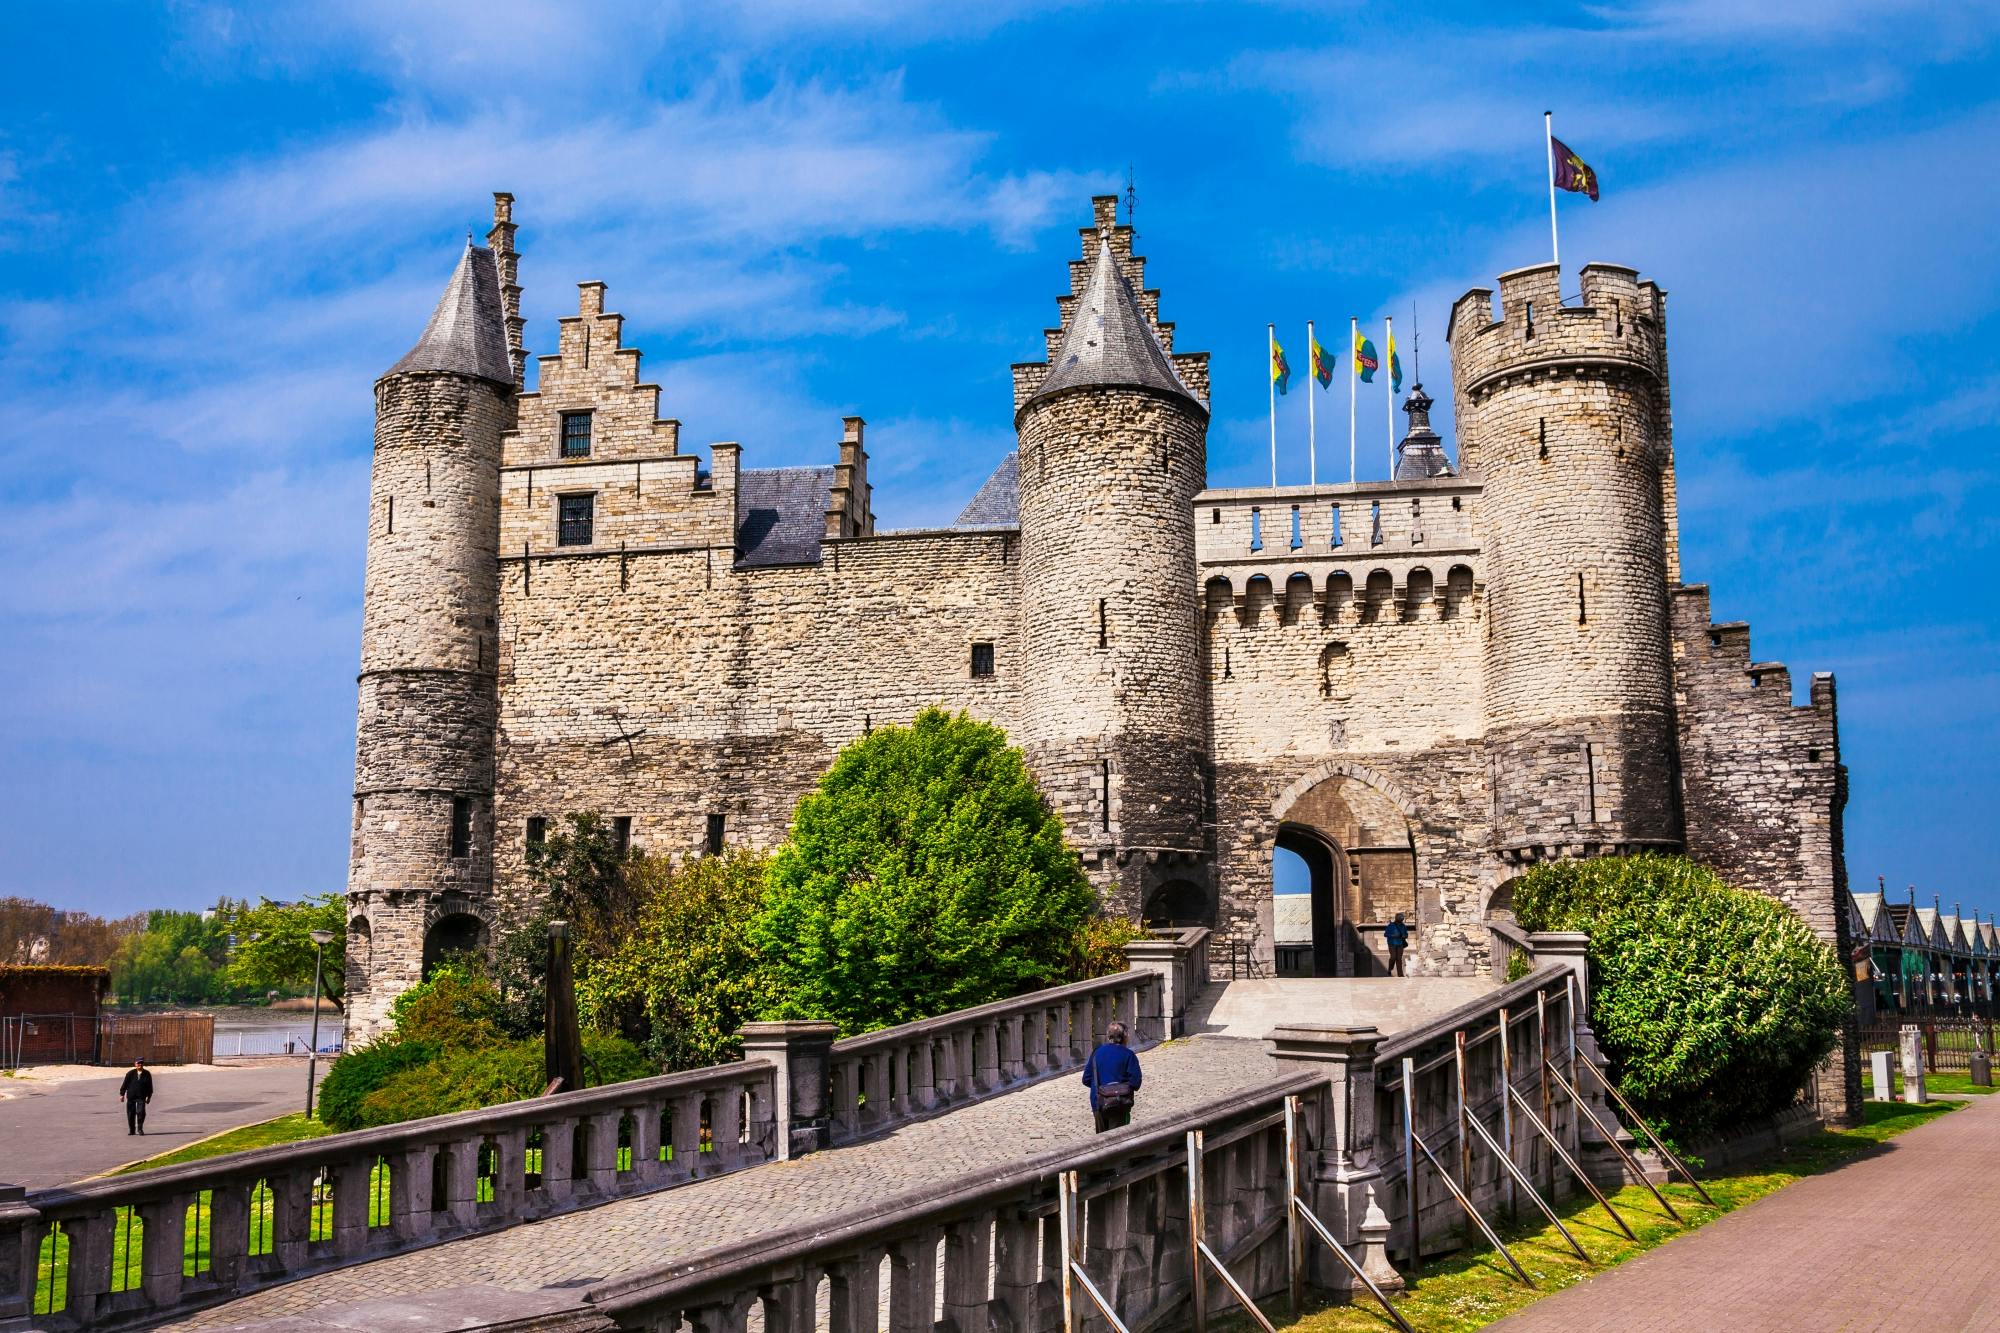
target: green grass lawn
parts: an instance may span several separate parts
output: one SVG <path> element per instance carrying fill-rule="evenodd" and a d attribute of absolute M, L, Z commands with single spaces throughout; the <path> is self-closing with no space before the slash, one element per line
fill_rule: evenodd
<path fill-rule="evenodd" d="M 1991 1095 L 1997 1088 L 1990 1086 L 1976 1086 L 1971 1083 L 1969 1074 L 1953 1072 L 1938 1072 L 1925 1075 L 1925 1084 L 1928 1094 L 1969 1095 Z M 1862 1086 L 1865 1098 L 1878 1095 L 1873 1088 L 1872 1071 L 1864 1069 Z M 1902 1080 L 1899 1074 L 1894 1076 L 1895 1088 L 1890 1095 L 1895 1096 L 1901 1093 Z"/>
<path fill-rule="evenodd" d="M 234 1129 L 184 1147 L 124 1166 L 111 1173 L 117 1175 L 187 1162 L 244 1150 L 271 1146 L 324 1136 L 334 1131 L 317 1119 L 308 1120 L 303 1113 L 293 1113 L 275 1119 Z"/>
<path fill-rule="evenodd" d="M 1484 1249 L 1464 1252 L 1424 1265 L 1396 1307 L 1420 1333 L 1455 1333 L 1478 1329 L 1541 1298 L 1661 1244 L 1683 1233 L 1643 1187 L 1631 1186 L 1609 1197 L 1639 1238 L 1630 1242 L 1588 1197 L 1558 1206 L 1558 1213 L 1599 1267 L 1581 1263 L 1551 1226 L 1499 1229 L 1510 1250 L 1537 1284 L 1536 1290 L 1523 1287 L 1498 1255 Z M 1956 1109 L 1955 1103 L 1942 1102 L 1920 1107 L 1868 1101 L 1865 1124 L 1855 1129 L 1825 1131 L 1791 1144 L 1780 1158 L 1703 1181 L 1716 1203 L 1709 1207 L 1684 1183 L 1662 1189 L 1690 1227 L 1699 1226 L 1802 1179 L 1850 1161 L 1882 1141 Z M 1343 1333 L 1350 1329 L 1376 1333 L 1391 1326 L 1365 1292 L 1357 1304 L 1328 1305 L 1291 1320 L 1279 1300 L 1263 1307 L 1276 1324 L 1295 1333 Z"/>

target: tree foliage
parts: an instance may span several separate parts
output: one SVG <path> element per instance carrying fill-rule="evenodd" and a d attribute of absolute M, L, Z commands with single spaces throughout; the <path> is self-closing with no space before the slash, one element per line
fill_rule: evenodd
<path fill-rule="evenodd" d="M 316 948 L 310 932 L 323 929 L 333 936 L 325 947 L 321 978 L 323 995 L 338 1008 L 342 1006 L 345 970 L 346 924 L 345 895 L 338 890 L 286 904 L 263 899 L 254 907 L 243 905 L 226 914 L 225 928 L 236 938 L 226 971 L 232 988 L 258 995 L 272 991 L 310 993 L 314 977 Z"/>
<path fill-rule="evenodd" d="M 61 910 L 37 900 L 14 896 L 0 897 L 0 964 L 48 966 L 111 966 L 124 939 L 143 930 L 147 917 L 142 913 L 119 919 L 107 919 L 83 912 Z"/>
<path fill-rule="evenodd" d="M 908 727 L 886 726 L 850 744 L 798 809 L 789 840 L 771 862 L 766 903 L 754 926 L 754 939 L 771 975 L 774 1017 L 832 1019 L 848 1034 L 1010 996 L 1060 979 L 1072 959 L 1073 940 L 1095 910 L 1094 895 L 1018 751 L 991 725 L 929 708 Z"/>
<path fill-rule="evenodd" d="M 1853 1002 L 1848 981 L 1832 950 L 1783 904 L 1763 895 L 1730 887 L 1710 870 L 1682 856 L 1642 856 L 1548 863 L 1528 871 L 1514 890 L 1514 911 L 1526 929 L 1587 931 L 1591 987 L 1590 1022 L 1625 1094 L 1639 1110 L 1683 1144 L 1706 1140 L 1738 1123 L 1784 1109 L 1830 1050 Z"/>
<path fill-rule="evenodd" d="M 554 920 L 569 922 L 573 963 L 579 984 L 597 963 L 622 949 L 639 913 L 643 895 L 628 878 L 627 868 L 641 858 L 618 847 L 612 824 L 596 812 L 566 814 L 562 826 L 526 850 L 525 867 L 536 892 L 537 907 L 503 930 L 495 944 L 494 967 L 502 1001 L 502 1024 L 508 1032 L 524 1038 L 541 1032 L 546 1011 L 548 926 Z"/>
<path fill-rule="evenodd" d="M 577 985 L 582 1023 L 620 1032 L 641 1043 L 669 1071 L 697 1068 L 731 1059 L 741 1053 L 735 1034 L 742 1023 L 755 1018 L 768 1001 L 766 980 L 750 931 L 763 899 L 767 858 L 738 848 L 722 856 L 693 857 L 676 864 L 664 858 L 635 858 L 625 866 L 628 885 L 643 905 L 617 951 L 584 969 Z"/>
<path fill-rule="evenodd" d="M 228 917 L 238 906 L 225 899 L 209 912 L 155 910 L 147 913 L 143 930 L 124 937 L 112 962 L 114 994 L 126 1002 L 200 1003 L 226 999 L 233 993 L 227 977 L 228 945 Z"/>

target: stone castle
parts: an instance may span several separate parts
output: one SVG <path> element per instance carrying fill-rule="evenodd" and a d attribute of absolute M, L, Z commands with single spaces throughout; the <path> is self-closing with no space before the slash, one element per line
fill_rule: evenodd
<path fill-rule="evenodd" d="M 1580 306 L 1564 304 L 1554 264 L 1519 269 L 1457 300 L 1448 327 L 1459 443 L 1452 467 L 1416 384 L 1394 480 L 1308 487 L 1209 489 L 1207 355 L 1179 351 L 1112 197 L 1098 197 L 1043 357 L 1012 368 L 1017 445 L 949 528 L 877 528 L 861 418 L 847 418 L 829 467 L 747 469 L 734 442 L 686 454 L 598 282 L 587 282 L 527 391 L 511 196 L 500 194 L 486 248 L 468 245 L 421 339 L 377 382 L 350 880 L 349 1012 L 364 1032 L 442 950 L 481 946 L 525 897 L 524 849 L 567 811 L 599 811 L 632 846 L 671 855 L 781 841 L 796 803 L 848 741 L 935 704 L 996 722 L 1022 749 L 1108 908 L 1149 921 L 1212 925 L 1218 966 L 1342 976 L 1381 970 L 1381 926 L 1399 911 L 1415 926 L 1415 971 L 1480 971 L 1520 869 L 1546 858 L 1673 848 L 1788 903 L 1847 956 L 1841 767 L 1832 676 L 1817 674 L 1799 707 L 1785 666 L 1752 658 L 1747 625 L 1710 622 L 1708 591 L 1680 570 L 1663 291 L 1627 267 L 1585 265 Z M 1274 849 L 1297 852 L 1312 872 L 1310 938 L 1279 939 L 1271 886 Z"/>

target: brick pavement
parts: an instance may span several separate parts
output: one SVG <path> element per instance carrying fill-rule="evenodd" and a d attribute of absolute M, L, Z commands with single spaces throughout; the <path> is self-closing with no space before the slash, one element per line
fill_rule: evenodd
<path fill-rule="evenodd" d="M 2000 1330 L 2000 1096 L 1986 1098 L 1888 1142 L 1880 1153 L 1790 1186 L 1680 1239 L 1536 1304 L 1493 1326 L 1504 1333 L 1729 1329 L 1733 1333 L 1891 1329 Z"/>
<path fill-rule="evenodd" d="M 473 1237 L 301 1280 L 205 1311 L 169 1328 L 214 1330 L 282 1322 L 288 1331 L 356 1327 L 357 1307 L 420 1294 L 430 1310 L 450 1308 L 458 1291 L 468 1304 L 489 1302 L 505 1291 L 534 1295 L 521 1306 L 576 1301 L 589 1285 L 626 1269 L 685 1257 L 769 1231 L 847 1211 L 859 1201 L 934 1189 L 960 1177 L 1088 1141 L 1092 1130 L 1084 1091 L 1073 1073 L 903 1128 L 877 1139 L 482 1236 Z M 1145 1080 L 1134 1121 L 1142 1125 L 1270 1081 L 1282 1071 L 1262 1041 L 1203 1036 L 1142 1052 Z"/>

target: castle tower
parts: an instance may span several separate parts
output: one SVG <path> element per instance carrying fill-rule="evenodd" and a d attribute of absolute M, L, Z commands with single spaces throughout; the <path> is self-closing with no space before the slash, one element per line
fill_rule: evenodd
<path fill-rule="evenodd" d="M 1211 901 L 1203 824 L 1206 721 L 1200 679 L 1192 498 L 1205 487 L 1207 357 L 1170 355 L 1172 326 L 1158 323 L 1158 294 L 1143 289 L 1143 261 L 1131 253 L 1131 227 L 1116 225 L 1116 197 L 1094 199 L 1095 226 L 1083 232 L 1083 260 L 1072 264 L 1071 295 L 1062 300 L 1062 328 L 1048 331 L 1049 362 L 1015 366 L 1024 608 L 1027 654 L 1021 744 L 1109 908 L 1133 914 L 1162 889 L 1185 901 L 1191 886 Z"/>
<path fill-rule="evenodd" d="M 1489 290 L 1470 291 L 1455 304 L 1449 324 L 1461 469 L 1480 481 L 1488 627 L 1483 656 L 1487 737 L 1494 801 L 1494 844 L 1504 862 L 1681 845 L 1672 685 L 1669 582 L 1677 576 L 1672 498 L 1672 454 L 1662 291 L 1627 268 L 1592 264 L 1581 269 L 1582 305 L 1563 306 L 1554 264 L 1503 274 L 1496 320 Z"/>
<path fill-rule="evenodd" d="M 348 1014 L 352 1035 L 378 1031 L 394 996 L 421 979 L 425 965 L 444 952 L 484 946 L 492 923 L 491 869 L 495 728 L 498 503 L 501 432 L 512 428 L 522 359 L 510 196 L 502 194 L 486 249 L 468 244 L 420 340 L 376 384 L 377 405 L 367 550 L 349 897 Z"/>

